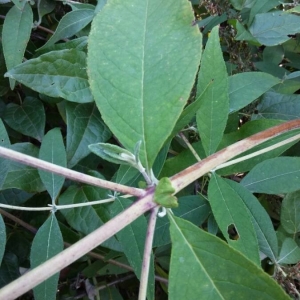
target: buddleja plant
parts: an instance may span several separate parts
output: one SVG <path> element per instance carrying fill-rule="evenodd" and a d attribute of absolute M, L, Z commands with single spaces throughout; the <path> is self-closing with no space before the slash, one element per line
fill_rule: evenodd
<path fill-rule="evenodd" d="M 50 106 L 56 106 L 67 126 L 66 141 L 65 142 L 59 128 L 52 128 L 44 135 L 45 116 L 43 103 L 35 97 L 27 96 L 21 107 L 13 103 L 6 106 L 3 119 L 9 127 L 42 143 L 39 149 L 29 143 L 12 144 L 3 122 L 0 123 L 1 189 L 23 188 L 24 191 L 49 193 L 50 203 L 44 209 L 51 212 L 36 234 L 30 249 L 30 264 L 33 269 L 0 290 L 0 299 L 14 299 L 33 288 L 35 299 L 55 299 L 59 275 L 58 272 L 96 248 L 105 252 L 107 259 L 122 256 L 140 281 L 139 299 L 155 299 L 155 273 L 168 278 L 168 285 L 160 276 L 162 287 L 170 299 L 290 299 L 273 279 L 261 267 L 261 260 L 266 259 L 275 266 L 275 273 L 284 275 L 283 266 L 297 263 L 300 258 L 295 235 L 299 230 L 299 221 L 291 212 L 298 212 L 297 193 L 299 186 L 300 161 L 298 157 L 279 156 L 299 140 L 300 121 L 296 119 L 285 123 L 278 119 L 243 126 L 241 130 L 225 134 L 234 113 L 254 101 L 273 87 L 278 92 L 282 81 L 277 77 L 264 72 L 247 72 L 229 76 L 220 46 L 219 25 L 208 29 L 211 30 L 204 51 L 202 48 L 202 35 L 196 23 L 191 3 L 185 0 L 109 0 L 106 4 L 100 0 L 96 8 L 89 4 L 69 3 L 72 11 L 62 18 L 53 36 L 37 51 L 38 55 L 21 64 L 26 46 L 23 43 L 15 42 L 19 50 L 13 57 L 8 53 L 12 49 L 7 40 L 14 31 L 15 18 L 18 15 L 18 28 L 23 30 L 22 38 L 30 35 L 31 27 L 19 27 L 32 21 L 32 8 L 25 0 L 11 7 L 7 14 L 3 29 L 3 52 L 7 69 L 6 76 L 12 90 L 18 82 L 39 93 L 38 97 Z M 249 19 L 242 24 L 232 21 L 239 34 L 242 32 L 245 40 L 273 46 L 286 40 L 273 41 L 256 28 L 261 18 L 253 19 L 257 13 L 266 13 L 278 3 L 261 7 L 257 2 L 241 4 L 242 1 L 231 1 L 236 13 L 244 9 L 249 13 Z M 285 193 L 282 224 L 278 239 L 270 217 L 253 193 L 278 194 Z M 86 39 L 84 37 L 54 45 L 56 41 L 73 35 L 92 21 L 86 56 Z M 96 161 L 113 168 L 111 164 L 117 165 L 110 181 L 92 167 Z M 0 218 L 0 258 L 5 250 L 6 234 L 3 219 Z M 63 238 L 71 236 L 79 241 L 63 251 Z M 228 178 L 232 174 L 252 170 L 239 182 Z M 168 153 L 174 154 L 175 148 L 187 147 L 181 154 L 165 161 Z M 200 141 L 190 144 L 187 133 L 200 137 Z M 18 208 L 12 204 L 20 204 L 22 201 L 13 201 L 1 207 Z M 95 296 L 99 299 L 96 286 L 89 295 L 90 300 Z M 66 178 L 80 182 L 85 185 L 77 186 L 65 180 Z M 287 81 L 285 88 L 290 90 L 298 85 Z M 39 25 L 44 15 L 38 3 Z M 214 19 L 215 25 L 224 21 L 218 16 Z M 115 289 L 113 299 L 122 299 Z M 22 166 L 8 161 L 13 160 L 31 167 Z M 19 125 L 27 118 L 28 127 Z M 170 256 L 170 262 L 163 259 L 165 253 Z M 86 236 L 80 239 L 75 230 Z M 46 0 L 49 13 L 53 8 Z M 89 253 L 98 259 L 99 253 Z M 21 179 L 12 178 L 18 173 Z M 299 16 L 288 14 L 293 19 Z"/>

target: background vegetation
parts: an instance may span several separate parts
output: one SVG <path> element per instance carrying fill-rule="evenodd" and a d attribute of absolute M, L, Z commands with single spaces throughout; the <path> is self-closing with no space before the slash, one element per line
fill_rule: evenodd
<path fill-rule="evenodd" d="M 1 39 L 0 56 L 0 146 L 98 178 L 128 186 L 124 194 L 143 196 L 138 188 L 156 184 L 159 179 L 172 176 L 221 149 L 262 131 L 285 122 L 300 119 L 300 6 L 298 1 L 255 0 L 145 1 L 150 6 L 145 14 L 140 0 L 57 1 L 47 0 L 34 1 L 0 0 Z M 298 140 L 294 140 L 275 148 L 275 144 L 299 134 L 299 129 L 280 134 L 275 129 L 274 138 L 242 155 L 247 155 L 266 149 L 258 155 L 227 165 L 221 165 L 183 188 L 163 186 L 155 199 L 174 213 L 157 219 L 152 248 L 147 292 L 147 299 L 253 299 L 299 299 L 300 164 Z M 131 205 L 136 198 L 123 198 L 115 192 L 91 181 L 79 182 L 23 164 L 0 158 L 0 250 L 0 286 L 4 287 L 29 269 L 39 265 L 100 227 Z M 145 238 L 150 214 L 146 213 L 93 250 L 19 299 L 138 299 Z M 108 203 L 65 209 L 58 206 L 85 203 L 108 199 Z M 138 99 L 141 77 L 145 83 L 141 90 L 143 97 Z M 128 149 L 122 149 L 97 143 L 107 143 Z M 20 211 L 4 205 L 23 207 Z M 171 196 L 176 191 L 179 204 Z"/>

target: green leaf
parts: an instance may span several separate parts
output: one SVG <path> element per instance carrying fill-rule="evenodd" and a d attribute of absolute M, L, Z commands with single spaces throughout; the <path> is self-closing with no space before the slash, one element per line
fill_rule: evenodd
<path fill-rule="evenodd" d="M 136 158 L 133 153 L 132 153 L 127 150 L 116 145 L 105 143 L 98 143 L 96 144 L 92 144 L 88 146 L 91 151 L 103 159 L 113 163 L 126 165 L 133 166 L 136 164 Z"/>
<path fill-rule="evenodd" d="M 169 178 L 165 177 L 164 177 L 159 180 L 159 181 L 156 187 L 154 195 L 154 202 L 155 202 L 160 205 L 167 208 L 174 208 L 178 207 L 178 203 L 177 198 L 172 195 L 176 192 L 175 191 Z"/>
<path fill-rule="evenodd" d="M 62 136 L 59 128 L 54 128 L 47 133 L 43 139 L 42 142 L 39 154 L 39 158 L 45 161 L 47 161 L 66 168 L 66 154 Z M 44 185 L 51 197 L 53 203 L 54 203 L 63 185 L 65 178 L 61 176 L 45 171 L 39 170 L 39 174 Z"/>
<path fill-rule="evenodd" d="M 248 258 L 259 266 L 260 262 L 258 248 L 258 243 L 257 238 L 251 218 L 251 216 L 243 201 L 239 195 L 225 180 L 213 173 L 208 188 L 208 198 L 215 218 L 218 225 L 229 245 L 238 250 Z M 231 236 L 230 230 L 233 230 L 236 236 Z"/>
<path fill-rule="evenodd" d="M 14 103 L 8 104 L 5 111 L 4 118 L 5 122 L 12 128 L 17 131 L 23 134 L 34 138 L 41 142 L 44 135 L 45 122 L 45 118 L 46 120 L 44 108 L 42 102 L 35 98 L 31 97 L 26 97 L 22 105 L 18 105 Z"/>
<path fill-rule="evenodd" d="M 31 33 L 33 21 L 33 15 L 30 4 L 25 2 L 24 8 L 20 9 L 16 6 L 13 6 L 6 15 L 3 26 L 2 35 L 3 51 L 7 68 L 7 71 L 11 69 L 22 62 L 26 47 Z M 14 89 L 14 83 L 11 82 L 11 88 Z"/>
<path fill-rule="evenodd" d="M 242 179 L 241 184 L 245 187 L 252 192 L 260 193 L 273 194 L 289 193 L 300 189 L 300 157 L 278 157 L 276 158 L 269 159 L 262 162 L 256 166 Z"/>
<path fill-rule="evenodd" d="M 51 258 L 63 250 L 63 241 L 59 226 L 55 215 L 51 213 L 51 214 L 44 224 L 40 227 L 37 233 L 34 238 L 32 245 L 30 256 L 31 267 L 34 268 Z M 56 299 L 57 288 L 59 276 L 59 272 L 49 278 L 45 281 L 34 288 L 34 296 L 36 300 L 47 300 Z"/>
<path fill-rule="evenodd" d="M 6 231 L 5 224 L 1 215 L 0 213 L 0 264 L 1 266 L 2 259 L 4 254 L 6 241 Z"/>
<path fill-rule="evenodd" d="M 275 261 L 278 254 L 278 243 L 276 233 L 273 227 L 270 217 L 258 200 L 245 188 L 242 185 L 230 180 L 225 179 L 226 183 L 236 192 L 245 205 L 251 217 L 251 220 L 255 230 L 257 238 L 260 251 L 263 253 L 273 261 Z"/>
<path fill-rule="evenodd" d="M 97 210 L 92 206 L 78 207 L 80 208 L 64 209 L 60 211 L 64 216 L 71 227 L 76 230 L 86 235 L 90 233 L 100 227 L 104 223 L 98 214 L 98 210 L 103 210 L 102 206 Z M 88 186 L 84 186 L 80 187 L 70 186 L 64 193 L 60 195 L 59 200 L 59 205 L 67 205 L 99 200 L 108 198 L 106 191 L 99 188 Z M 121 247 L 117 240 L 112 236 L 111 238 L 105 241 L 101 246 L 117 251 L 121 251 Z"/>
<path fill-rule="evenodd" d="M 38 92 L 51 97 L 61 97 L 72 102 L 85 103 L 94 101 L 90 92 L 87 78 L 86 67 L 86 56 L 85 52 L 74 49 L 66 49 L 68 50 L 54 51 L 44 54 L 37 58 L 28 60 L 22 64 L 8 71 L 4 76 L 15 79 L 21 83 Z"/>
<path fill-rule="evenodd" d="M 169 278 L 169 298 L 173 300 L 178 300 L 187 299 L 191 300 L 226 299 L 251 299 L 278 300 L 283 299 L 288 300 L 289 298 L 275 281 L 271 277 L 245 257 L 239 252 L 235 250 L 218 238 L 202 230 L 186 221 L 169 214 L 171 235 L 173 245 Z M 183 282 L 189 282 L 183 286 Z"/>
<path fill-rule="evenodd" d="M 8 135 L 4 124 L 1 118 L 0 119 L 0 145 L 3 147 L 7 147 L 7 149 L 10 145 L 10 140 Z M 1 172 L 0 181 L 0 187 L 2 186 L 6 178 L 9 167 L 9 162 L 7 159 L 1 158 L 0 159 L 0 168 Z"/>
<path fill-rule="evenodd" d="M 172 130 L 190 94 L 200 59 L 201 51 L 201 36 L 197 27 L 191 25 L 194 18 L 190 2 L 183 0 L 174 1 L 168 0 L 161 2 L 154 0 L 141 1 L 133 0 L 129 2 L 118 0 L 111 0 L 94 19 L 89 40 L 88 64 L 89 80 L 91 89 L 103 118 L 115 135 L 127 149 L 131 150 L 138 141 L 142 141 L 140 156 L 142 164 L 149 170 L 152 166 L 156 157 Z"/>
<path fill-rule="evenodd" d="M 196 115 L 198 128 L 203 146 L 207 155 L 213 154 L 216 150 L 222 138 L 226 125 L 229 108 L 228 83 L 228 79 L 226 67 L 220 45 L 218 31 L 220 27 L 215 27 L 211 32 L 203 54 L 200 71 L 198 76 L 197 93 L 201 93 L 202 89 L 208 85 L 213 80 L 202 97 L 200 109 L 198 110 Z"/>
<path fill-rule="evenodd" d="M 32 194 L 26 192 L 19 189 L 8 189 L 0 191 L 0 203 L 6 204 L 19 206 L 26 202 L 26 201 L 32 197 Z"/>
<path fill-rule="evenodd" d="M 300 232 L 300 206 L 299 199 L 300 191 L 295 191 L 297 192 L 290 193 L 285 196 L 282 202 L 281 212 L 280 216 L 281 222 L 281 224 L 286 231 L 291 234 L 296 235 L 297 232 Z"/>
<path fill-rule="evenodd" d="M 39 17 L 38 23 L 37 21 L 36 25 L 40 25 L 41 21 L 42 21 L 42 17 L 47 14 L 54 10 L 55 6 L 55 2 L 54 2 L 51 0 L 41 0 L 36 3 Z"/>
<path fill-rule="evenodd" d="M 283 242 L 281 249 L 280 254 L 277 261 L 275 262 L 278 264 L 295 264 L 299 262 L 300 260 L 300 249 L 296 242 L 291 238 L 286 238 Z"/>
<path fill-rule="evenodd" d="M 43 183 L 42 183 L 37 169 L 26 165 L 11 161 L 10 160 L 8 171 L 5 177 L 5 180 L 1 188 L 2 190 L 6 189 L 15 188 L 23 190 L 30 193 L 35 192 L 41 192 L 45 190 Z M 22 143 L 18 144 L 15 144 L 10 147 L 10 149 L 29 155 L 34 157 L 38 157 L 39 149 L 33 145 L 29 143 Z"/>
<path fill-rule="evenodd" d="M 111 134 L 107 127 L 102 120 L 97 108 L 94 103 L 88 104 L 80 104 L 66 103 L 67 125 L 67 136 L 66 147 L 67 153 L 68 167 L 72 167 L 76 165 L 80 160 L 87 156 L 90 152 L 87 145 L 94 143 L 99 142 L 104 142 L 108 140 L 111 136 Z"/>
<path fill-rule="evenodd" d="M 257 0 L 230 0 L 230 2 L 234 7 L 234 8 L 238 10 L 242 10 L 244 8 L 248 8 L 252 6 L 256 1 Z"/>
<path fill-rule="evenodd" d="M 229 77 L 229 84 L 230 112 L 238 111 L 240 109 L 251 103 L 276 84 L 280 83 L 279 79 L 269 74 L 261 72 L 244 72 Z"/>
<path fill-rule="evenodd" d="M 178 198 L 179 206 L 171 210 L 174 214 L 176 216 L 187 220 L 198 226 L 199 226 L 206 220 L 208 216 L 211 211 L 208 201 L 200 195 L 189 195 L 191 196 L 186 196 Z M 168 218 L 164 217 L 162 218 L 158 218 L 156 222 L 155 234 L 154 236 L 153 247 L 157 247 L 165 245 L 171 242 L 170 236 L 169 229 L 170 224 Z"/>
<path fill-rule="evenodd" d="M 288 14 L 281 11 L 277 11 L 275 12 L 263 13 L 255 15 L 253 22 L 249 28 L 252 35 L 262 44 L 268 46 L 274 46 L 283 43 L 291 38 L 290 35 L 300 32 L 300 17 L 292 14 Z"/>
<path fill-rule="evenodd" d="M 94 16 L 94 10 L 88 9 L 82 9 L 78 10 L 72 11 L 64 15 L 60 21 L 54 33 L 48 41 L 39 50 L 44 49 L 52 45 L 61 39 L 71 37 L 82 29 L 88 24 L 91 22 Z"/>
<path fill-rule="evenodd" d="M 16 255 L 10 252 L 5 254 L 3 258 L 2 263 L 0 266 L 0 288 L 1 288 L 8 284 L 19 277 L 20 276 L 18 259 Z"/>
<path fill-rule="evenodd" d="M 250 12 L 248 23 L 250 25 L 253 19 L 256 15 L 260 13 L 264 13 L 269 11 L 277 6 L 281 4 L 282 3 L 278 0 L 258 0 L 260 1 L 255 1 L 254 5 L 251 7 Z"/>
<path fill-rule="evenodd" d="M 253 115 L 252 120 L 265 118 L 270 119 L 291 120 L 300 118 L 300 95 L 286 95 L 273 92 L 267 92 L 263 97 L 259 104 L 256 108 L 258 112 Z"/>
<path fill-rule="evenodd" d="M 126 256 L 138 279 L 140 279 L 141 272 L 142 268 L 143 258 L 145 239 L 147 231 L 147 222 L 145 216 L 141 216 L 136 220 L 117 233 L 117 237 L 121 244 L 122 244 L 124 253 Z M 125 199 L 117 198 L 113 204 L 110 208 L 111 215 L 113 217 L 123 211 L 131 205 L 132 201 Z M 151 253 L 151 258 L 150 265 L 148 286 L 147 295 L 147 299 L 154 299 L 154 269 L 153 256 Z"/>
<path fill-rule="evenodd" d="M 171 135 L 169 136 L 171 137 L 175 136 L 183 127 L 189 123 L 196 114 L 196 113 L 199 109 L 201 106 L 202 98 L 204 94 L 207 90 L 209 86 L 213 83 L 212 79 L 211 81 L 207 83 L 206 87 L 203 89 L 202 90 L 201 94 L 197 96 L 194 102 L 193 102 L 184 109 L 179 118 L 175 126 Z"/>

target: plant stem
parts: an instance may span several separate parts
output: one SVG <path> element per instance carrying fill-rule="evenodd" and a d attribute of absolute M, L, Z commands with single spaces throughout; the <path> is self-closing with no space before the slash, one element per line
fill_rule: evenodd
<path fill-rule="evenodd" d="M 237 163 L 243 161 L 247 160 L 251 158 L 262 154 L 273 150 L 284 145 L 294 141 L 298 139 L 300 139 L 300 134 L 298 134 L 294 136 L 282 141 L 268 147 L 264 148 L 260 150 L 236 159 L 232 160 L 229 161 L 218 166 L 214 169 L 215 171 L 226 167 Z"/>
<path fill-rule="evenodd" d="M 129 194 L 137 197 L 141 197 L 145 194 L 144 190 L 104 180 L 91 176 L 82 173 L 66 168 L 36 158 L 4 147 L 0 146 L 0 156 L 12 160 L 40 169 L 57 174 L 76 181 L 81 182 L 100 187 L 107 189 L 112 190 L 125 194 Z"/>
<path fill-rule="evenodd" d="M 146 298 L 148 282 L 150 264 L 152 256 L 152 251 L 153 239 L 154 235 L 157 216 L 157 214 L 159 207 L 154 207 L 151 212 L 148 225 L 145 243 L 143 258 L 142 269 L 141 273 L 140 282 L 139 295 L 138 300 L 145 300 Z"/>
<path fill-rule="evenodd" d="M 275 126 L 259 133 L 253 135 L 229 146 L 213 154 L 199 162 L 193 165 L 178 173 L 170 178 L 173 186 L 176 191 L 176 193 L 194 181 L 223 163 L 244 152 L 270 139 L 280 135 L 286 132 L 300 128 L 300 119 L 298 119 Z"/>
<path fill-rule="evenodd" d="M 187 146 L 190 150 L 198 162 L 202 161 L 201 160 L 201 159 L 193 147 L 185 136 L 181 131 L 179 134 L 182 139 L 186 144 Z"/>
<path fill-rule="evenodd" d="M 101 260 L 132 272 L 134 271 L 132 267 L 130 266 L 115 260 L 111 259 L 107 260 L 105 256 L 98 253 L 92 252 L 88 252 L 87 255 L 96 259 Z M 29 224 L 9 213 L 4 210 L 0 209 L 0 214 L 1 214 L 6 217 L 25 228 L 26 229 L 30 232 L 34 234 L 38 231 L 37 229 Z M 160 282 L 162 282 L 166 284 L 168 284 L 168 279 L 165 278 L 157 275 L 155 275 L 155 279 Z M 64 242 L 64 246 L 66 247 L 70 247 L 71 245 L 70 243 Z"/>
<path fill-rule="evenodd" d="M 152 201 L 153 188 L 143 199 L 138 200 L 131 206 L 96 230 L 91 233 L 79 241 L 42 264 L 38 267 L 30 271 L 4 287 L 0 291 L 0 299 L 11 300 L 15 299 L 28 291 L 59 271 L 72 263 L 102 243 L 139 217 L 139 216 L 157 206 L 157 204 Z"/>

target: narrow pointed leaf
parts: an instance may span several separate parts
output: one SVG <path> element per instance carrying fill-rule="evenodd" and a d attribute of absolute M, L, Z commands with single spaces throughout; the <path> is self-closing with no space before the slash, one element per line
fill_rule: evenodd
<path fill-rule="evenodd" d="M 197 70 L 201 53 L 201 36 L 197 27 L 192 25 L 193 15 L 190 3 L 185 0 L 171 1 L 145 0 L 147 1 L 132 0 L 128 1 L 112 0 L 104 6 L 103 10 L 94 18 L 89 41 L 88 64 L 89 80 L 94 97 L 104 120 L 126 149 L 132 152 L 136 143 L 141 140 L 142 144 L 140 154 L 142 163 L 147 169 L 151 168 L 159 151 L 170 134 L 189 96 Z"/>
<path fill-rule="evenodd" d="M 6 242 L 6 231 L 5 224 L 1 215 L 0 216 L 0 264 L 1 266 L 2 259 L 4 254 Z"/>
<path fill-rule="evenodd" d="M 144 248 L 145 241 L 147 229 L 147 222 L 145 216 L 141 216 L 136 220 L 122 230 L 117 233 L 117 237 L 123 247 L 123 250 L 131 266 L 132 266 L 137 277 L 140 278 L 142 268 Z M 110 208 L 111 213 L 112 217 L 123 211 L 131 205 L 133 201 L 126 200 L 128 199 L 117 198 L 114 203 Z M 154 270 L 153 255 L 151 255 L 147 295 L 148 300 L 154 299 Z"/>
<path fill-rule="evenodd" d="M 44 160 L 61 166 L 66 167 L 66 154 L 64 145 L 61 133 L 58 128 L 54 128 L 47 133 L 43 139 L 40 150 L 39 154 L 39 158 Z M 54 173 L 39 170 L 39 174 L 44 185 L 51 197 L 53 203 L 58 195 L 63 185 L 65 178 L 61 176 L 53 174 Z"/>
<path fill-rule="evenodd" d="M 296 242 L 291 238 L 286 238 L 283 242 L 280 253 L 279 257 L 276 263 L 281 264 L 295 264 L 299 262 L 300 260 L 300 249 Z"/>
<path fill-rule="evenodd" d="M 293 192 L 300 189 L 300 157 L 279 157 L 266 160 L 257 165 L 242 179 L 241 184 L 245 187 L 252 192 L 271 194 L 276 194 Z"/>
<path fill-rule="evenodd" d="M 44 224 L 40 227 L 33 241 L 30 256 L 31 267 L 33 268 L 38 266 L 63 250 L 63 240 L 57 220 L 54 214 L 51 214 Z M 52 300 L 56 299 L 57 287 L 59 276 L 59 274 L 55 274 L 45 281 L 34 288 L 34 295 L 36 300 Z"/>
<path fill-rule="evenodd" d="M 246 206 L 251 218 L 257 237 L 259 248 L 261 252 L 274 261 L 276 260 L 278 253 L 278 243 L 276 233 L 269 215 L 257 199 L 252 193 L 241 185 L 233 181 L 225 179 L 226 183 L 238 194 L 240 198 Z"/>
<path fill-rule="evenodd" d="M 54 33 L 44 46 L 39 49 L 40 50 L 48 47 L 52 45 L 61 39 L 71 37 L 82 29 L 88 24 L 91 22 L 94 16 L 94 10 L 88 9 L 82 9 L 78 10 L 72 11 L 63 16 L 58 25 Z"/>
<path fill-rule="evenodd" d="M 37 58 L 29 60 L 8 71 L 4 76 L 15 79 L 25 85 L 38 92 L 51 97 L 60 97 L 73 102 L 83 103 L 92 102 L 93 98 L 90 92 L 87 78 L 86 67 L 86 54 L 82 51 L 74 49 L 68 49 L 66 50 L 54 51 L 44 54 Z"/>
<path fill-rule="evenodd" d="M 5 22 L 4 20 L 2 35 L 3 51 L 7 68 L 7 71 L 11 69 L 22 62 L 26 47 L 29 40 L 32 28 L 33 22 L 33 15 L 30 4 L 27 1 L 22 9 L 20 9 L 14 5 L 9 11 L 6 15 Z"/>
<path fill-rule="evenodd" d="M 262 290 L 264 300 L 283 299 L 288 300 L 289 298 L 275 281 L 271 277 L 245 257 L 239 252 L 235 250 L 218 238 L 202 230 L 188 222 L 179 218 L 169 215 L 171 225 L 172 251 L 169 281 L 169 298 L 173 300 L 178 300 L 187 299 L 191 300 L 244 299 L 262 299 Z M 183 285 L 183 282 L 188 282 L 188 284 Z"/>
<path fill-rule="evenodd" d="M 68 167 L 72 167 L 76 165 L 80 160 L 87 156 L 90 152 L 88 145 L 99 142 L 106 142 L 111 136 L 111 134 L 107 127 L 102 120 L 98 110 L 94 104 L 82 104 L 66 103 L 67 125 L 67 136 L 66 147 L 67 153 Z"/>
<path fill-rule="evenodd" d="M 212 80 L 212 82 L 203 94 L 201 101 L 201 105 L 196 115 L 198 128 L 203 146 L 207 155 L 213 154 L 216 150 L 222 138 L 226 125 L 229 110 L 228 79 L 226 67 L 220 45 L 218 31 L 220 27 L 215 27 L 211 32 L 210 36 L 204 51 L 198 78 L 197 93 L 201 93 L 204 87 L 206 87 Z"/>
<path fill-rule="evenodd" d="M 251 216 L 247 208 L 239 196 L 231 186 L 229 186 L 225 180 L 215 174 L 212 174 L 208 190 L 208 198 L 211 205 L 214 216 L 219 227 L 230 246 L 238 250 L 242 253 L 249 259 L 260 266 L 260 262 L 258 248 L 258 243 L 254 227 L 251 220 Z M 238 235 L 235 238 L 231 237 L 228 232 L 232 226 Z"/>
<path fill-rule="evenodd" d="M 286 231 L 287 232 L 291 234 L 296 235 L 296 233 L 300 232 L 300 204 L 299 200 L 300 196 L 300 192 L 298 191 L 291 193 L 286 195 L 283 200 L 282 203 L 280 218 L 281 220 L 281 224 Z"/>
<path fill-rule="evenodd" d="M 41 142 L 44 135 L 45 122 L 46 120 L 44 108 L 42 102 L 35 98 L 30 97 L 26 97 L 22 105 L 18 105 L 13 103 L 8 104 L 5 111 L 4 118 L 5 122 L 12 128 L 17 131 L 23 134 L 34 138 Z"/>

